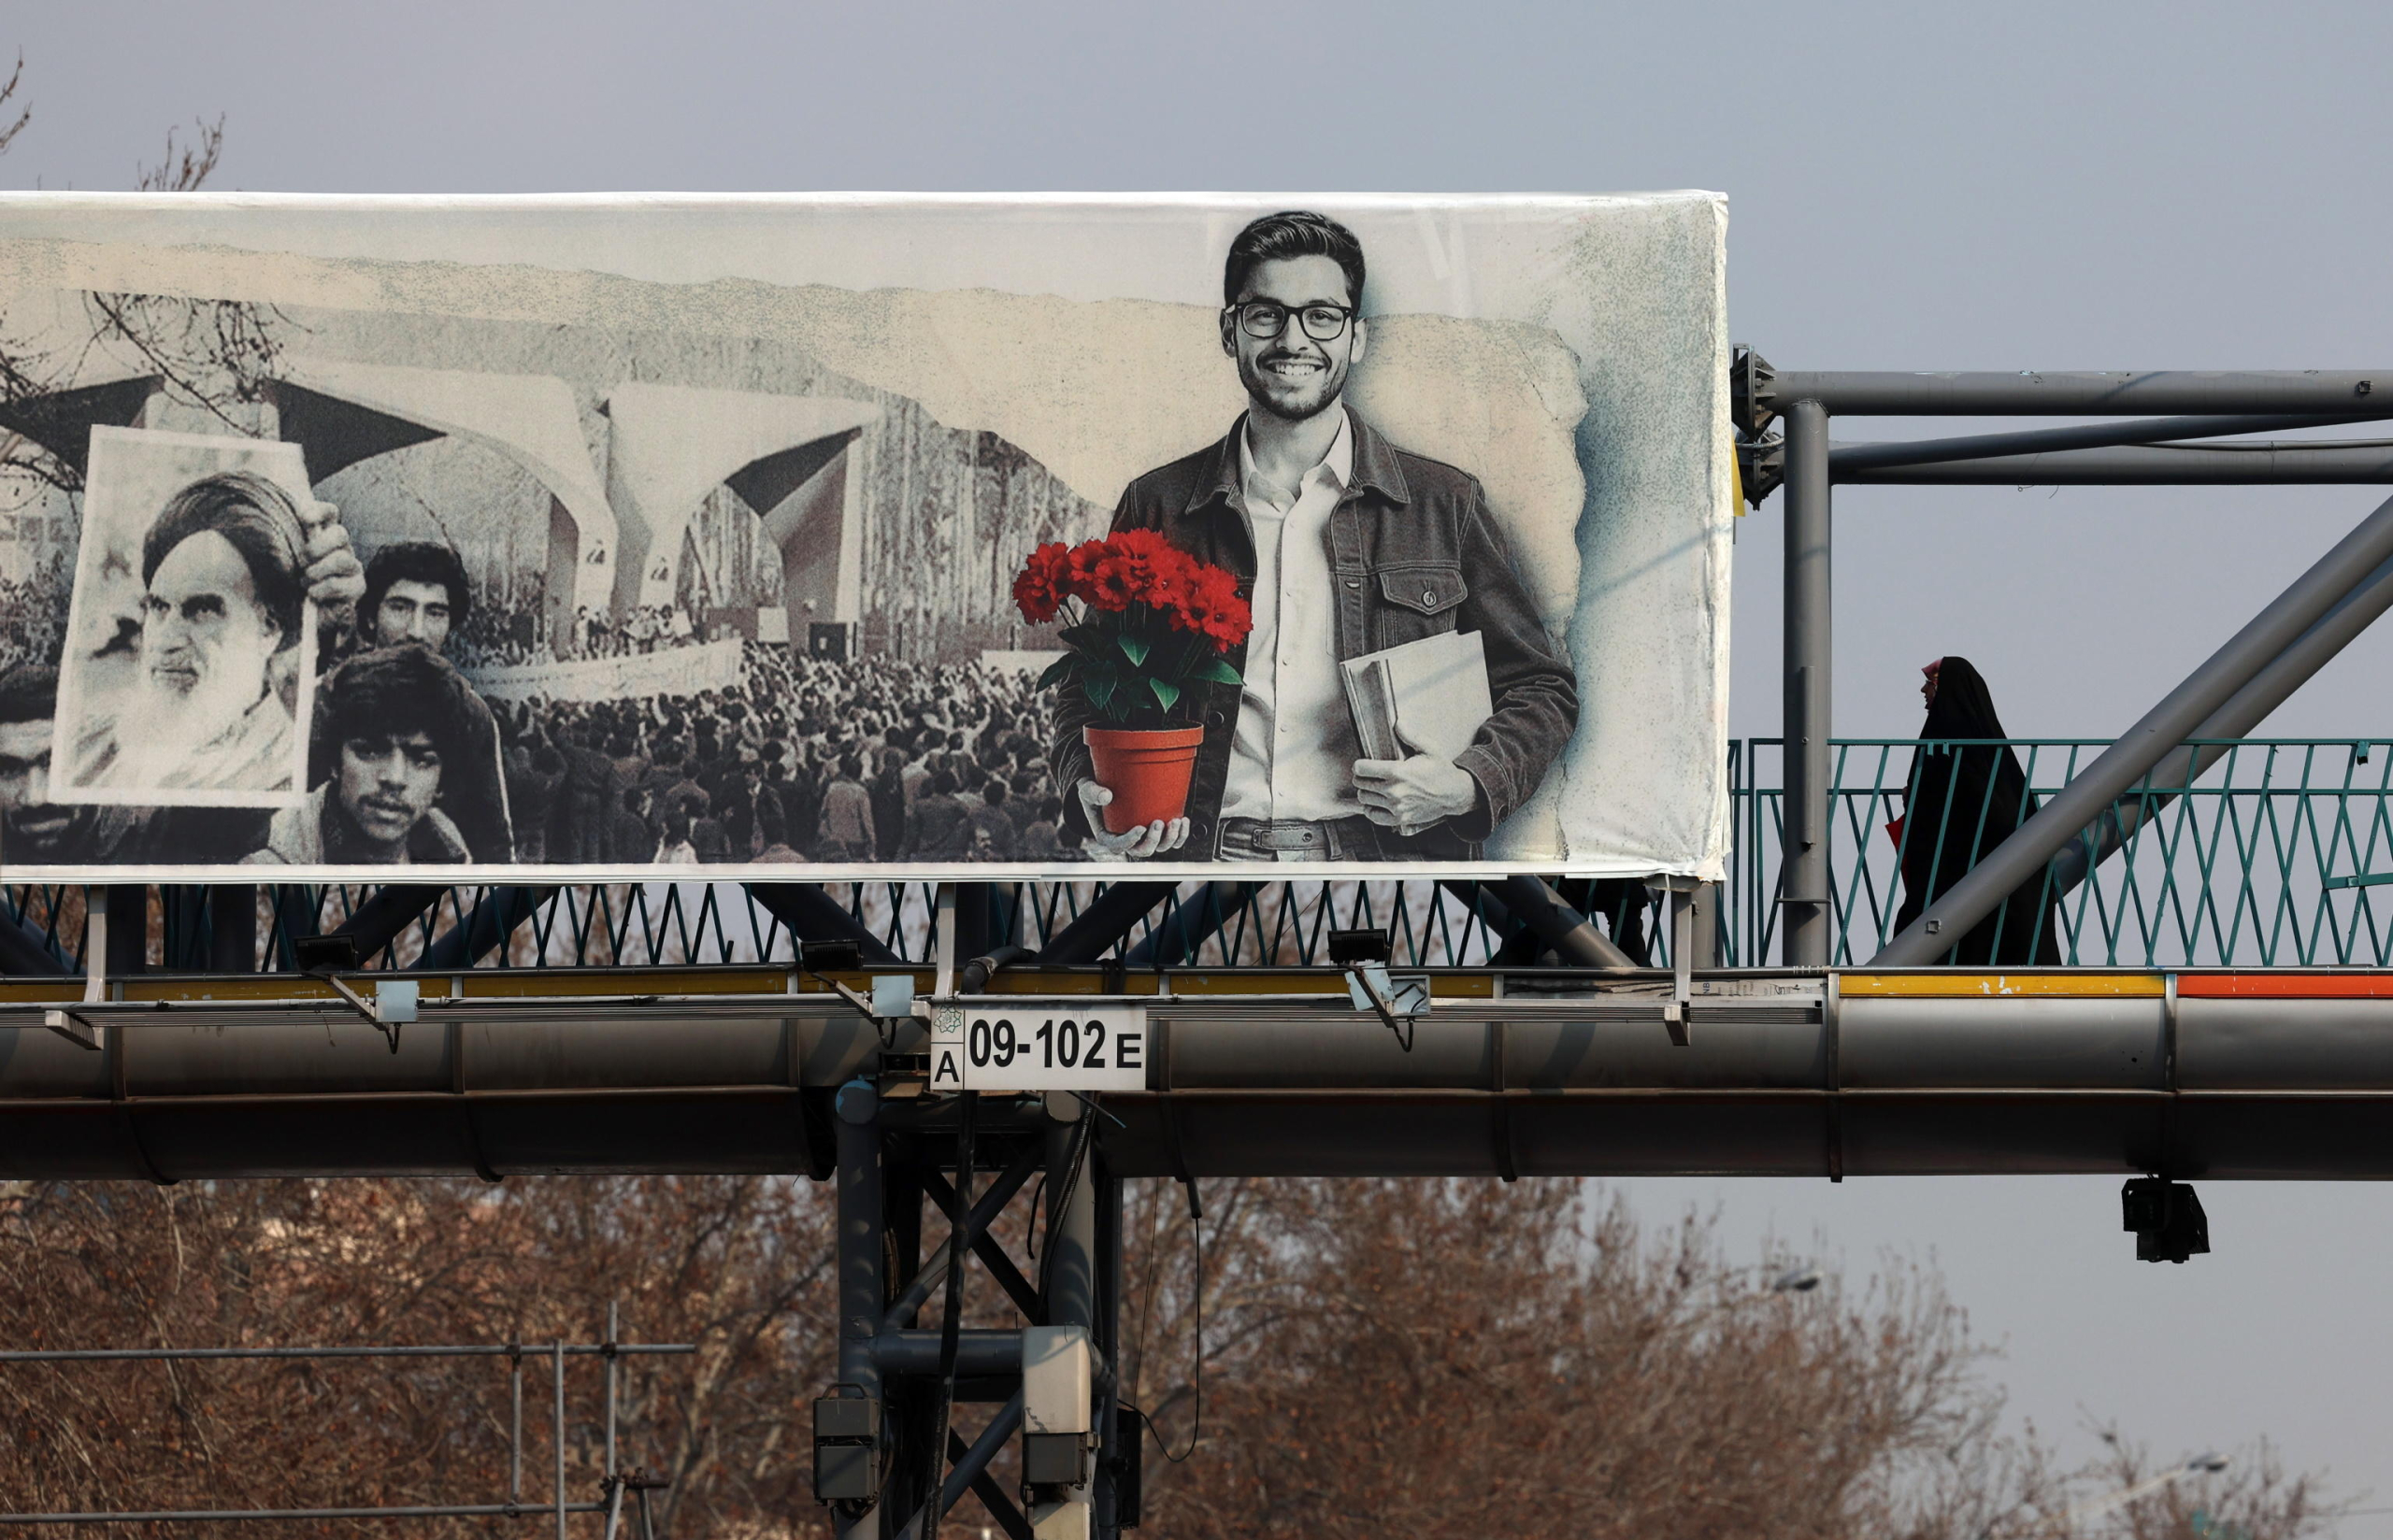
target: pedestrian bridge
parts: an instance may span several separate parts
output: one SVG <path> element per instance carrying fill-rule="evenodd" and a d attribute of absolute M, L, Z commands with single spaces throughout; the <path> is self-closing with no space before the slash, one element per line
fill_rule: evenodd
<path fill-rule="evenodd" d="M 2142 784 L 2085 839 L 2087 876 L 2047 870 L 2067 957 L 2051 968 L 1872 967 L 1901 897 L 1896 840 L 1915 741 L 1855 739 L 1832 745 L 1832 964 L 1782 964 L 1777 744 L 1749 739 L 1734 749 L 1734 857 L 1725 884 L 1675 907 L 1639 886 L 1567 880 L 759 885 L 682 880 L 555 887 L 9 888 L 8 977 L 0 980 L 0 1177 L 728 1171 L 831 1171 L 834 1092 L 862 1077 L 878 1083 L 888 1119 L 939 1121 L 949 1100 L 926 1092 L 922 1014 L 884 999 L 1110 999 L 1142 1010 L 1154 1046 L 1142 1090 L 1106 1093 L 1097 1142 L 1115 1176 L 2102 1173 L 2254 1177 L 2393 1176 L 2393 745 L 2380 740 L 2228 741 L 2191 784 Z M 1404 1022 L 1365 1006 L 1350 970 L 1383 947 L 1391 971 L 1426 974 L 1426 1005 Z M 2041 739 L 2010 744 L 2042 797 L 2103 745 Z M 421 1012 L 395 1025 L 378 1018 L 379 981 L 405 987 Z M 1601 966 L 1617 940 L 1648 965 Z M 1956 806 L 1944 819 L 2018 816 Z"/>
<path fill-rule="evenodd" d="M 2117 843 L 2078 881 L 2056 862 L 2045 879 L 2067 968 L 2382 968 L 2393 961 L 2393 739 L 2205 739 L 2213 763 L 2198 777 L 2141 782 L 2078 848 Z M 147 890 L 140 965 L 184 971 L 223 968 L 244 929 L 236 893 L 251 894 L 248 971 L 296 971 L 298 942 L 348 927 L 363 935 L 359 966 L 609 968 L 787 962 L 795 956 L 791 919 L 865 944 L 868 958 L 930 963 L 940 941 L 934 883 L 833 883 L 808 891 L 800 912 L 786 883 L 755 901 L 726 867 L 724 879 L 535 888 L 404 888 L 413 906 L 400 925 L 364 924 L 382 890 L 362 886 Z M 1502 885 L 1469 880 L 1117 884 L 1110 905 L 1121 925 L 1096 948 L 1085 923 L 1073 960 L 1149 968 L 1325 966 L 1330 932 L 1385 931 L 1395 965 L 1523 970 L 1564 961 L 1506 902 Z M 1915 739 L 1850 739 L 1832 744 L 1828 849 L 1834 965 L 1864 965 L 1891 936 L 1902 895 L 1898 845 L 1886 827 L 1904 816 Z M 1730 746 L 1732 847 L 1727 879 L 1698 910 L 1691 965 L 1755 969 L 1783 964 L 1780 742 L 1754 737 Z M 1039 953 L 1100 905 L 1107 884 L 1002 882 L 973 886 L 961 918 L 963 956 L 1009 943 Z M 79 889 L 14 885 L 0 905 L 22 939 L 5 971 L 80 973 L 85 896 Z M 1598 887 L 1557 877 L 1555 890 L 1643 962 L 1667 969 L 1680 961 L 1662 898 L 1628 882 Z M 2107 740 L 2009 740 L 2036 798 L 2047 798 L 2107 747 Z M 1972 806 L 1942 809 L 1944 822 L 2016 824 L 2023 810 Z M 120 933 L 120 975 L 135 962 Z"/>

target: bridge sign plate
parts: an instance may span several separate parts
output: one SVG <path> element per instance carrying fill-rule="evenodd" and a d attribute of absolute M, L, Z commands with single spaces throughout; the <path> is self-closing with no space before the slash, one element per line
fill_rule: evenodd
<path fill-rule="evenodd" d="M 931 1091 L 1142 1091 L 1146 1089 L 1150 1042 L 1144 1006 L 1119 1001 L 1009 997 L 955 1004 L 941 1002 L 933 1006 Z"/>

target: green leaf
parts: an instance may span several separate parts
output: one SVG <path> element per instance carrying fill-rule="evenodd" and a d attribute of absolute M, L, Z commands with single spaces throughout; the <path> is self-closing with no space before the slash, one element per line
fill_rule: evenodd
<path fill-rule="evenodd" d="M 1067 646 L 1092 654 L 1101 649 L 1105 638 L 1103 631 L 1094 623 L 1082 622 L 1063 628 L 1057 635 Z"/>
<path fill-rule="evenodd" d="M 1189 670 L 1189 678 L 1228 685 L 1239 685 L 1242 683 L 1241 676 L 1219 656 L 1204 658 Z"/>
<path fill-rule="evenodd" d="M 1063 684 L 1069 677 L 1077 659 L 1068 654 L 1050 664 L 1038 680 L 1035 689 L 1042 691 Z"/>
<path fill-rule="evenodd" d="M 1144 665 L 1151 649 L 1146 641 L 1125 632 L 1117 636 L 1116 640 L 1120 650 L 1133 665 Z"/>
<path fill-rule="evenodd" d="M 1108 708 L 1115 692 L 1116 680 L 1110 673 L 1102 675 L 1092 672 L 1083 681 L 1083 688 L 1090 702 L 1101 710 Z"/>
<path fill-rule="evenodd" d="M 1179 688 L 1158 677 L 1151 677 L 1146 681 L 1161 706 L 1168 712 L 1175 706 L 1182 692 Z"/>

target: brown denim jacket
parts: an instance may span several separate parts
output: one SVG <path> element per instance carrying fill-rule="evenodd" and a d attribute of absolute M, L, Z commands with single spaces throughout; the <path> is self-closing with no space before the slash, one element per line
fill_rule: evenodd
<path fill-rule="evenodd" d="M 1487 511 L 1479 481 L 1454 466 L 1401 450 L 1351 412 L 1354 474 L 1327 524 L 1340 661 L 1443 632 L 1477 631 L 1483 635 L 1495 712 L 1456 763 L 1476 779 L 1482 795 L 1475 809 L 1404 840 L 1384 830 L 1380 840 L 1383 859 L 1474 860 L 1490 831 L 1531 796 L 1576 726 L 1576 680 L 1540 621 Z M 1224 566 L 1238 577 L 1240 595 L 1251 596 L 1256 569 L 1251 523 L 1243 499 L 1239 449 L 1243 417 L 1220 442 L 1138 478 L 1124 491 L 1111 528 L 1154 528 L 1201 561 Z M 1203 738 L 1187 806 L 1193 828 L 1184 854 L 1201 860 L 1218 856 L 1218 824 L 1240 697 L 1238 685 L 1202 685 Z M 1065 803 L 1066 839 L 1074 844 L 1088 832 L 1074 787 L 1092 771 L 1080 731 L 1097 715 L 1077 691 L 1053 692 L 1051 764 Z M 1243 673 L 1243 643 L 1227 659 Z"/>

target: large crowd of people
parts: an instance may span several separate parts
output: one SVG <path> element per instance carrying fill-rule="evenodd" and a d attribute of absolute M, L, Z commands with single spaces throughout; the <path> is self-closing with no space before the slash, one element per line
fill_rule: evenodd
<path fill-rule="evenodd" d="M 574 638 L 579 656 L 589 658 L 626 656 L 688 644 L 696 638 L 696 629 L 686 611 L 677 605 L 636 605 L 619 616 L 585 606 L 577 616 Z"/>
<path fill-rule="evenodd" d="M 1050 775 L 1031 677 L 973 665 L 929 665 L 880 658 L 810 658 L 775 644 L 746 645 L 740 683 L 724 691 L 618 701 L 496 703 L 518 861 L 571 863 L 995 862 L 1070 860 L 1057 834 L 1061 803 Z"/>
<path fill-rule="evenodd" d="M 53 552 L 29 578 L 0 577 L 0 667 L 54 663 L 60 655 L 65 634 L 67 612 L 64 598 L 69 583 L 64 554 Z"/>
<path fill-rule="evenodd" d="M 322 649 L 304 795 L 273 811 L 185 804 L 158 807 L 51 804 L 46 794 L 60 677 L 36 627 L 58 623 L 55 602 L 0 611 L 0 633 L 20 661 L 0 670 L 0 822 L 14 858 L 37 863 L 604 863 L 1057 862 L 1074 858 L 1058 838 L 1062 809 L 1032 677 L 1017 671 L 871 657 L 816 657 L 779 643 L 743 642 L 738 683 L 693 693 L 589 700 L 484 698 L 469 682 L 474 669 L 549 657 L 533 613 L 479 606 L 455 551 L 423 542 L 382 547 L 363 567 L 341 542 L 341 593 L 327 592 L 354 616 Z M 656 652 L 703 640 L 682 610 L 659 605 L 608 620 L 585 613 L 577 640 L 596 659 Z M 222 501 L 237 513 L 274 500 L 244 481 Z M 267 564 L 297 605 L 299 571 Z M 278 643 L 296 629 L 287 620 L 259 631 Z"/>

